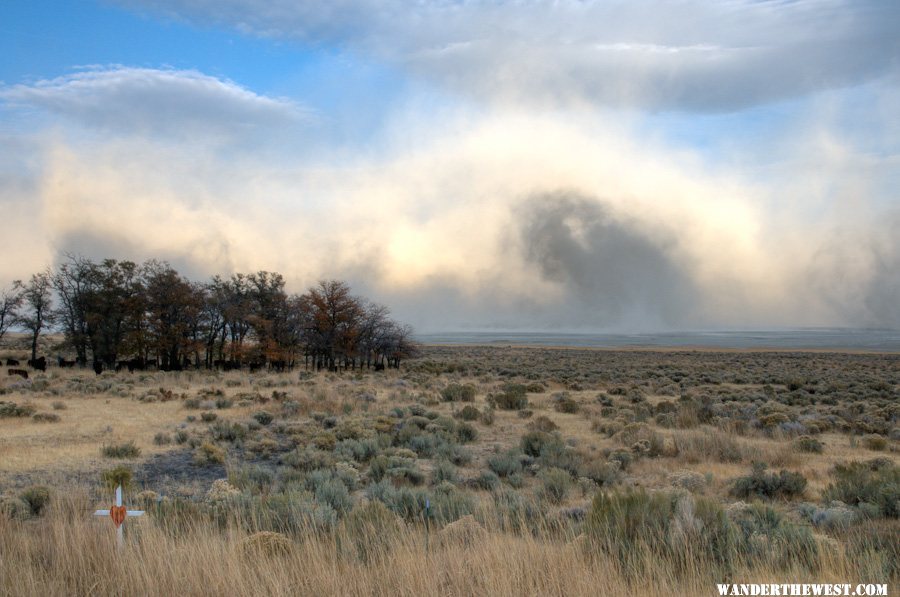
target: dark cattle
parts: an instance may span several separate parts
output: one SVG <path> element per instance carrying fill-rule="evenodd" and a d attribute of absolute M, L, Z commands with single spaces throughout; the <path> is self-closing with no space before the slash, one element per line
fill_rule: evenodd
<path fill-rule="evenodd" d="M 240 370 L 240 363 L 236 361 L 229 360 L 224 362 L 223 370 L 225 371 Z"/>
<path fill-rule="evenodd" d="M 128 372 L 134 372 L 136 369 L 141 371 L 145 369 L 147 365 L 146 361 L 142 358 L 138 357 L 127 360 L 121 360 L 117 362 L 116 369 L 117 372 L 127 368 Z"/>
<path fill-rule="evenodd" d="M 374 368 L 375 371 L 384 371 L 385 369 L 385 365 L 382 363 L 375 363 Z"/>
<path fill-rule="evenodd" d="M 75 360 L 70 361 L 66 360 L 62 357 L 58 355 L 57 359 L 59 367 L 64 368 L 71 368 L 75 366 L 76 362 Z"/>
<path fill-rule="evenodd" d="M 6 365 L 9 366 L 19 366 L 20 362 L 15 359 L 9 358 L 7 359 L 6 360 Z"/>
<path fill-rule="evenodd" d="M 263 363 L 257 362 L 250 362 L 248 365 L 249 369 L 251 373 L 255 373 L 259 371 L 263 366 Z"/>
<path fill-rule="evenodd" d="M 95 373 L 95 374 L 100 375 L 103 371 L 103 366 L 102 362 L 98 361 L 94 361 L 93 364 L 93 369 Z"/>
<path fill-rule="evenodd" d="M 8 371 L 8 375 L 11 376 L 18 375 L 22 377 L 27 380 L 28 378 L 28 373 L 26 370 L 20 369 L 9 369 Z"/>
<path fill-rule="evenodd" d="M 36 370 L 42 371 L 46 371 L 46 357 L 40 357 L 33 360 L 29 360 L 28 363 L 29 366 Z"/>
<path fill-rule="evenodd" d="M 271 369 L 277 372 L 284 372 L 288 366 L 287 361 L 283 360 L 275 360 L 270 363 Z"/>

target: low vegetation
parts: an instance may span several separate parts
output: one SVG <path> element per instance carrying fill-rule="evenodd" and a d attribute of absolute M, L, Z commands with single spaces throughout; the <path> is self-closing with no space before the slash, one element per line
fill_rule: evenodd
<path fill-rule="evenodd" d="M 208 370 L 103 373 L 51 366 L 26 380 L 10 377 L 0 389 L 0 449 L 10 457 L 0 463 L 0 593 L 47 594 L 62 586 L 72 593 L 537 594 L 707 594 L 724 581 L 835 582 L 896 582 L 900 569 L 896 547 L 900 478 L 898 436 L 900 363 L 895 355 L 873 355 L 612 351 L 429 347 L 399 370 L 291 371 Z M 126 487 L 126 502 L 147 511 L 145 518 L 126 522 L 128 557 L 109 567 L 115 547 L 110 525 L 91 516 L 92 509 L 107 507 L 117 483 Z M 59 413 L 60 421 L 45 425 L 32 424 L 38 413 Z M 29 346 L 10 343 L 4 350 L 16 357 Z"/>

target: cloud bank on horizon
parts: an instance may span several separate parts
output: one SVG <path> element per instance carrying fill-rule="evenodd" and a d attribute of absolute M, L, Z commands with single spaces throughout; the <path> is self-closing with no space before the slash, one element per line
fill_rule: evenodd
<path fill-rule="evenodd" d="M 5 220 L 0 279 L 26 276 L 69 251 L 96 257 L 164 258 L 192 276 L 262 269 L 281 271 L 297 291 L 321 277 L 341 277 L 393 307 L 395 314 L 425 331 L 463 327 L 635 329 L 824 325 L 900 327 L 900 129 L 900 6 L 886 2 L 628 2 L 440 0 L 415 3 L 344 0 L 328 3 L 238 0 L 120 0 L 121 4 L 152 19 L 187 21 L 191 27 L 224 27 L 252 36 L 376 63 L 400 73 L 404 84 L 389 107 L 373 115 L 379 126 L 354 139 L 338 133 L 340 112 L 310 107 L 303 96 L 252 90 L 221 75 L 163 66 L 95 66 L 0 87 L 0 202 Z M 350 94 L 337 99 L 360 111 L 372 109 L 367 97 Z"/>

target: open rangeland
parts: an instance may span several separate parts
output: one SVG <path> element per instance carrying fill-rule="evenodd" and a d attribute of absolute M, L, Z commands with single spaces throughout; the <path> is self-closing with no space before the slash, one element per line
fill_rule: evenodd
<path fill-rule="evenodd" d="M 431 346 L 399 370 L 323 372 L 205 371 L 114 373 L 48 366 L 47 371 L 3 378 L 0 393 L 0 593 L 12 595 L 133 594 L 623 595 L 713 595 L 721 582 L 887 583 L 895 591 L 900 568 L 900 355 L 815 352 L 628 350 Z M 126 522 L 126 548 L 117 553 L 112 523 L 91 515 L 112 502 L 111 484 L 126 481 L 126 502 L 148 515 Z M 21 356 L 9 345 L 0 356 Z"/>

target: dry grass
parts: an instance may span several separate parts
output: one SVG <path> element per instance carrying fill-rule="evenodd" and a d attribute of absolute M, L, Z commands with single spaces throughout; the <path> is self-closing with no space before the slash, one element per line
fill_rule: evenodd
<path fill-rule="evenodd" d="M 49 514 L 40 520 L 25 523 L 0 520 L 0 593 L 12 595 L 133 594 L 147 595 L 298 594 L 333 595 L 629 595 L 661 596 L 714 594 L 716 581 L 815 582 L 840 582 L 861 578 L 862 571 L 839 554 L 830 555 L 820 571 L 812 574 L 800 568 L 786 570 L 740 569 L 732 579 L 718 578 L 699 561 L 687 574 L 675 574 L 670 564 L 646 554 L 641 579 L 627 579 L 612 560 L 591 552 L 581 540 L 572 542 L 545 534 L 515 535 L 495 529 L 472 542 L 435 541 L 434 532 L 429 540 L 421 527 L 406 527 L 364 562 L 344 549 L 340 532 L 322 535 L 306 534 L 291 540 L 288 553 L 272 555 L 246 550 L 246 534 L 232 528 L 220 531 L 209 525 L 195 524 L 175 535 L 151 517 L 128 523 L 127 549 L 117 554 L 112 526 L 105 520 L 95 520 L 83 514 L 91 505 L 77 492 L 54 505 Z"/>
<path fill-rule="evenodd" d="M 782 517 L 818 534 L 828 532 L 819 568 L 737 568 L 733 581 L 885 582 L 880 559 L 848 557 L 846 539 L 835 531 L 812 527 L 799 513 L 803 501 L 825 508 L 821 493 L 832 482 L 835 463 L 880 457 L 897 463 L 898 441 L 888 438 L 885 451 L 874 451 L 852 438 L 857 426 L 884 425 L 898 391 L 900 359 L 882 355 L 798 355 L 713 353 L 579 351 L 475 348 L 430 350 L 403 370 L 375 374 L 198 372 L 102 375 L 52 368 L 23 385 L 17 378 L 0 380 L 0 400 L 34 404 L 37 411 L 59 413 L 60 422 L 36 423 L 31 418 L 0 418 L 0 499 L 15 497 L 32 482 L 48 485 L 53 496 L 48 513 L 25 520 L 0 516 L 0 595 L 121 594 L 445 594 L 449 595 L 594 594 L 687 595 L 714 594 L 715 572 L 700 561 L 686 575 L 648 553 L 634 554 L 644 574 L 629 580 L 610 559 L 572 539 L 584 530 L 582 514 L 596 491 L 641 488 L 695 492 L 727 509 L 733 480 L 748 473 L 753 462 L 801 473 L 809 482 L 804 495 L 791 500 L 766 502 Z M 131 522 L 127 552 L 116 555 L 110 522 L 91 518 L 90 511 L 109 502 L 100 493 L 100 471 L 125 462 L 143 486 L 209 508 L 206 493 L 214 478 L 263 471 L 272 481 L 256 491 L 246 484 L 238 493 L 259 509 L 286 496 L 291 483 L 306 504 L 318 504 L 320 497 L 307 487 L 317 470 L 304 469 L 287 461 L 313 442 L 320 441 L 331 467 L 358 475 L 348 492 L 357 509 L 369 499 L 371 460 L 356 461 L 334 449 L 340 434 L 358 427 L 385 461 L 399 450 L 425 481 L 412 489 L 435 497 L 437 488 L 428 484 L 439 457 L 412 453 L 396 430 L 417 418 L 425 427 L 450 418 L 464 404 L 441 401 L 440 392 L 449 383 L 473 384 L 477 393 L 471 406 L 488 411 L 488 398 L 509 382 L 533 383 L 539 391 L 528 393 L 528 412 L 495 410 L 493 424 L 474 419 L 477 441 L 450 446 L 465 450 L 470 459 L 454 466 L 456 490 L 473 501 L 489 532 L 472 545 L 438 541 L 419 524 L 408 524 L 371 559 L 348 557 L 340 516 L 325 531 L 291 532 L 287 554 L 247 556 L 246 539 L 251 530 L 283 530 L 269 525 L 228 523 L 201 516 L 177 533 L 164 515 Z M 487 471 L 489 459 L 515 448 L 538 416 L 555 423 L 558 443 L 588 467 L 569 467 L 571 488 L 559 504 L 541 497 L 543 470 L 567 465 L 533 456 L 513 479 L 496 480 L 502 490 L 519 497 L 545 521 L 524 534 L 493 526 L 492 491 L 471 482 Z M 774 405 L 798 420 L 829 419 L 836 423 L 814 436 L 824 444 L 823 453 L 802 453 L 794 445 L 796 430 L 758 426 L 757 409 Z M 193 446 L 208 443 L 227 455 L 224 469 L 192 465 Z M 100 447 L 131 441 L 142 451 L 140 457 L 123 461 L 101 457 Z M 608 483 L 586 479 L 617 456 L 629 461 Z M 246 435 L 236 440 L 214 435 L 218 423 L 240 425 Z M 557 412 L 554 397 L 563 391 L 580 406 L 577 413 Z M 782 380 L 805 378 L 816 392 L 788 391 Z M 165 487 L 157 485 L 175 461 L 182 476 Z M 191 441 L 158 445 L 153 439 L 159 433 Z M 684 413 L 675 411 L 683 394 L 695 405 Z M 273 415 L 270 423 L 253 425 L 260 409 Z M 651 453 L 637 445 L 647 436 L 658 443 Z M 703 401 L 715 414 L 699 419 Z M 202 422 L 200 412 L 214 412 L 216 421 Z M 409 490 L 408 481 L 398 480 L 398 489 Z M 217 409 L 217 398 L 233 403 Z"/>

